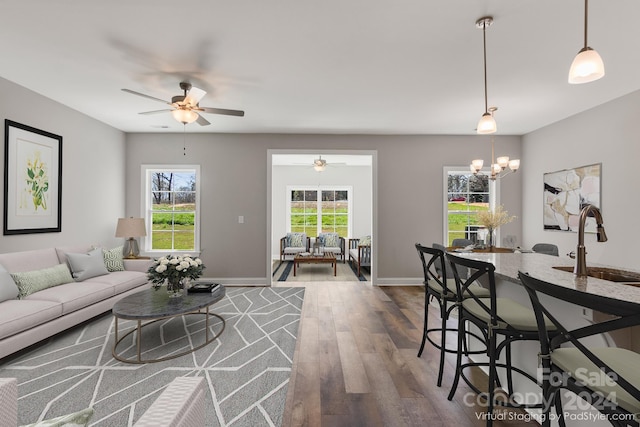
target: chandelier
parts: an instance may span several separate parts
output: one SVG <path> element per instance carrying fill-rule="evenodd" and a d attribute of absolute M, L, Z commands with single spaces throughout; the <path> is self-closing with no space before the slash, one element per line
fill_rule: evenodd
<path fill-rule="evenodd" d="M 494 140 L 494 136 L 491 135 L 491 163 L 489 179 L 494 180 L 498 179 L 518 170 L 520 166 L 520 159 L 511 159 L 507 156 L 502 156 L 495 158 Z M 470 170 L 476 175 L 481 174 L 481 171 L 484 165 L 484 160 L 480 159 L 473 159 L 470 165 Z M 497 107 L 489 107 L 488 111 L 492 118 L 494 113 L 497 109 Z"/>

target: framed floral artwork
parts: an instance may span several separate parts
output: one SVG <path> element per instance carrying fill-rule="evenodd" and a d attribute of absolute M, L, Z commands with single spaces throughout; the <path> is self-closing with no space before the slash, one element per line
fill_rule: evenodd
<path fill-rule="evenodd" d="M 4 215 L 3 228 L 3 235 L 57 232 L 61 231 L 62 160 L 62 137 L 58 135 L 5 119 Z"/>
<path fill-rule="evenodd" d="M 601 209 L 601 179 L 602 163 L 593 164 L 544 174 L 543 179 L 544 186 L 543 193 L 543 225 L 545 230 L 555 230 L 576 232 L 578 229 L 580 212 L 585 205 L 590 204 Z M 593 218 L 587 218 L 586 232 L 595 232 L 597 227 Z"/>

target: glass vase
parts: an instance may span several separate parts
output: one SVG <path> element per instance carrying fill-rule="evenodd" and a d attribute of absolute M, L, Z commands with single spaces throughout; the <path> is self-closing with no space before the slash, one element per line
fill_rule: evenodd
<path fill-rule="evenodd" d="M 182 279 L 167 279 L 166 287 L 170 298 L 177 298 L 182 296 L 183 292 L 184 284 Z"/>
<path fill-rule="evenodd" d="M 492 228 L 488 228 L 487 239 L 487 246 L 490 250 L 494 248 L 496 244 L 496 230 Z"/>

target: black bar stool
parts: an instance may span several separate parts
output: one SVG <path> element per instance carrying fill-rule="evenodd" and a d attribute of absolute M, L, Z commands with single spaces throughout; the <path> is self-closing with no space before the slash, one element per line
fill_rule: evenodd
<path fill-rule="evenodd" d="M 460 257 L 447 253 L 446 255 L 454 275 L 458 295 L 468 294 L 467 298 L 459 298 L 459 318 L 458 348 L 455 377 L 448 399 L 453 399 L 461 376 L 468 386 L 487 401 L 487 425 L 492 425 L 492 415 L 495 406 L 518 408 L 542 408 L 542 403 L 538 402 L 534 403 L 516 402 L 513 396 L 513 373 L 519 374 L 537 384 L 537 379 L 527 372 L 511 364 L 511 344 L 516 341 L 529 340 L 538 340 L 538 327 L 534 311 L 508 298 L 500 298 L 496 296 L 495 267 L 492 263 Z M 486 354 L 489 358 L 489 362 L 462 362 L 462 342 L 467 322 L 473 324 L 483 334 Z M 465 368 L 487 366 L 489 374 L 487 391 L 481 391 L 465 374 Z M 496 388 L 502 388 L 497 373 L 498 368 L 505 369 L 507 381 L 505 393 L 510 397 L 506 400 L 496 400 Z M 488 297 L 474 293 L 474 286 L 480 279 L 489 291 Z M 468 269 L 469 275 L 465 280 L 458 273 L 459 267 Z M 547 321 L 548 332 L 555 333 L 555 327 Z M 505 350 L 505 363 L 499 362 L 500 353 Z"/>
<path fill-rule="evenodd" d="M 640 354 L 623 348 L 607 347 L 599 348 L 587 347 L 581 340 L 587 337 L 640 324 L 640 304 L 588 293 L 543 281 L 532 277 L 528 273 L 519 272 L 519 277 L 530 297 L 537 319 L 541 349 L 540 354 L 543 370 L 543 426 L 550 426 L 550 410 L 554 405 L 561 425 L 564 425 L 563 413 L 570 408 L 563 410 L 559 391 L 565 389 L 571 391 L 602 413 L 607 415 L 611 424 L 615 426 L 638 426 L 638 414 L 640 414 Z M 544 304 L 540 302 L 539 293 L 564 301 L 611 315 L 610 319 L 571 330 L 557 318 L 559 309 L 554 310 L 552 304 Z M 560 334 L 550 334 L 547 318 Z M 564 344 L 570 344 L 569 347 L 560 347 Z"/>
<path fill-rule="evenodd" d="M 422 341 L 418 354 L 420 358 L 422 354 L 427 340 L 435 347 L 440 350 L 439 370 L 437 384 L 440 388 L 442 381 L 445 357 L 445 353 L 457 353 L 457 348 L 446 348 L 446 332 L 458 332 L 458 328 L 447 328 L 446 323 L 455 307 L 457 299 L 455 282 L 454 278 L 448 278 L 444 260 L 444 249 L 426 247 L 416 242 L 415 246 L 417 250 L 423 267 L 425 292 L 424 313 L 424 325 Z M 432 299 L 438 302 L 441 321 L 441 327 L 428 329 L 428 309 Z M 476 285 L 474 292 L 488 296 L 488 290 Z M 428 335 L 433 332 L 440 332 L 440 342 L 436 342 Z M 468 353 L 465 345 L 465 353 Z"/>

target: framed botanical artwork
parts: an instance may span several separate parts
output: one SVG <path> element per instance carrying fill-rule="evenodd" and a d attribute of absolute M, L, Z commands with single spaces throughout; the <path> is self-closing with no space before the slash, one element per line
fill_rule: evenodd
<path fill-rule="evenodd" d="M 62 137 L 51 133 L 5 119 L 4 219 L 3 224 L 3 235 L 57 232 L 61 231 L 62 157 Z"/>
<path fill-rule="evenodd" d="M 602 164 L 599 163 L 543 174 L 544 189 L 543 214 L 543 225 L 545 230 L 577 231 L 580 213 L 583 207 L 588 204 L 601 208 L 601 178 Z M 595 221 L 591 218 L 587 218 L 586 231 L 595 232 Z"/>

